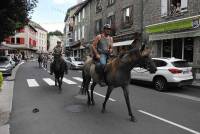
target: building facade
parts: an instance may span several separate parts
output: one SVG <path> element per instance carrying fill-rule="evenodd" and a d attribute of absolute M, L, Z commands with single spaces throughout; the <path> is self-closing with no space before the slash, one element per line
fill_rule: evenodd
<path fill-rule="evenodd" d="M 153 1 L 147 0 L 149 1 L 145 1 L 143 13 L 143 17 L 144 21 L 143 21 L 145 32 L 144 37 L 149 43 L 153 48 L 153 53 L 154 57 L 173 57 L 187 60 L 193 67 L 195 72 L 200 73 L 200 0 L 151 0 Z"/>
<path fill-rule="evenodd" d="M 11 36 L 5 39 L 5 45 L 13 49 L 14 50 L 19 51 L 21 52 L 23 56 L 27 56 L 29 55 L 34 51 L 36 51 L 37 37 L 36 38 L 37 31 L 34 27 L 28 24 L 29 25 L 27 25 L 22 28 L 18 30 L 17 29 L 14 36 Z M 10 54 L 8 53 L 13 53 L 13 51 L 8 51 L 5 53 Z"/>
<path fill-rule="evenodd" d="M 80 2 L 82 3 L 79 3 L 76 5 L 72 7 L 67 10 L 67 13 L 64 20 L 65 24 L 64 31 L 64 38 L 65 54 L 67 56 L 74 56 L 74 52 L 75 53 L 72 48 L 73 48 L 73 45 L 74 47 L 76 41 L 75 40 L 75 17 L 74 15 L 77 10 L 84 4 L 84 2 Z"/>
<path fill-rule="evenodd" d="M 31 21 L 29 22 L 31 26 L 32 25 L 37 31 L 36 36 L 37 39 L 36 48 L 38 52 L 46 53 L 47 51 L 47 34 L 48 34 L 47 30 L 46 30 L 41 26 L 35 22 Z"/>
<path fill-rule="evenodd" d="M 64 51 L 64 48 L 63 37 L 58 36 L 54 35 L 51 35 L 49 38 L 49 47 L 48 52 L 52 53 L 53 51 L 53 50 L 57 44 L 58 41 L 62 43 L 61 44 L 63 48 Z"/>

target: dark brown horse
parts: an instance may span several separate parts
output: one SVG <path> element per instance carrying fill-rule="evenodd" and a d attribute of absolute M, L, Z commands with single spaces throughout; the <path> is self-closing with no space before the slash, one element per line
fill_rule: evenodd
<path fill-rule="evenodd" d="M 157 69 L 155 65 L 152 61 L 149 55 L 151 51 L 143 46 L 140 50 L 138 47 L 135 47 L 130 50 L 123 55 L 112 59 L 108 62 L 105 68 L 105 78 L 107 86 L 108 86 L 106 95 L 104 103 L 103 102 L 102 113 L 105 113 L 106 103 L 113 89 L 117 87 L 121 87 L 123 89 L 124 95 L 128 109 L 129 117 L 130 115 L 130 120 L 134 122 L 135 118 L 132 113 L 130 103 L 129 97 L 128 86 L 130 82 L 130 72 L 133 68 L 134 66 L 138 65 L 146 69 L 152 73 L 155 73 Z M 93 94 L 94 88 L 99 82 L 99 77 L 95 70 L 95 66 L 94 62 L 92 58 L 88 58 L 85 63 L 82 72 L 83 81 L 81 90 L 82 92 L 86 92 L 88 96 L 88 105 L 92 104 L 93 106 L 95 103 L 93 98 Z M 93 82 L 91 86 L 91 98 L 90 95 L 89 90 L 88 88 L 92 77 L 93 81 Z M 136 40 L 131 44 L 134 46 L 137 41 Z"/>

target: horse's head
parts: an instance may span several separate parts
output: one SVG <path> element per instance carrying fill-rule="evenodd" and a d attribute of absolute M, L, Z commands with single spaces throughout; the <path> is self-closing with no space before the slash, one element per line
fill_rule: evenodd
<path fill-rule="evenodd" d="M 157 70 L 156 66 L 152 59 L 150 55 L 151 53 L 151 49 L 147 48 L 145 48 L 144 44 L 140 50 L 141 56 L 141 57 L 139 61 L 140 68 L 141 67 L 146 69 L 151 73 L 155 73 Z"/>

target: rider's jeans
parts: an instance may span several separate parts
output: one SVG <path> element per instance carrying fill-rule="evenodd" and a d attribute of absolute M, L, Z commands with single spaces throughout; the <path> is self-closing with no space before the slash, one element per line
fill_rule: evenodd
<path fill-rule="evenodd" d="M 100 57 L 100 64 L 104 66 L 106 65 L 107 59 L 108 58 L 106 54 L 101 54 Z"/>

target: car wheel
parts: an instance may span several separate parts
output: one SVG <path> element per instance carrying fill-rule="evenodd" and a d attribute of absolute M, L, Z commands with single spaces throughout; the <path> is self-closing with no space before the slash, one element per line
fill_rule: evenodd
<path fill-rule="evenodd" d="M 165 90 L 167 86 L 167 82 L 165 78 L 161 77 L 156 77 L 154 80 L 154 86 L 157 91 L 164 91 Z"/>

